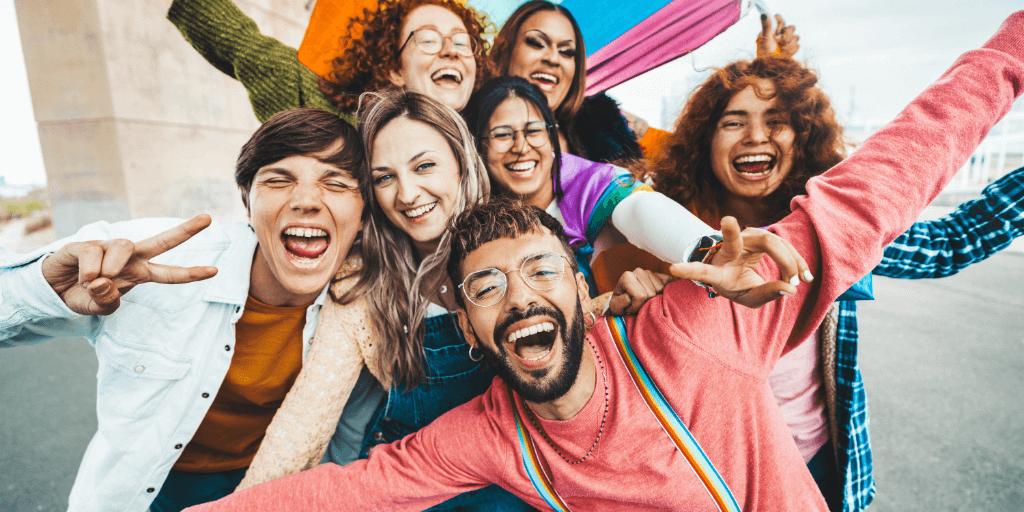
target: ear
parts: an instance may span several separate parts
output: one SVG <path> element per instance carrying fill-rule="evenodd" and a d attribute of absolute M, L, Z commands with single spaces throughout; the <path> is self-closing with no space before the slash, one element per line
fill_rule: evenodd
<path fill-rule="evenodd" d="M 476 336 L 468 317 L 468 315 L 465 309 L 460 307 L 456 310 L 459 325 L 468 344 L 473 347 L 478 347 L 479 341 Z"/>
<path fill-rule="evenodd" d="M 406 81 L 399 71 L 393 70 L 389 70 L 389 80 L 395 85 L 399 87 L 406 87 Z"/>
<path fill-rule="evenodd" d="M 586 281 L 584 274 L 580 272 L 575 273 L 577 288 L 579 299 L 582 304 L 589 304 L 590 299 L 589 292 L 589 286 Z"/>

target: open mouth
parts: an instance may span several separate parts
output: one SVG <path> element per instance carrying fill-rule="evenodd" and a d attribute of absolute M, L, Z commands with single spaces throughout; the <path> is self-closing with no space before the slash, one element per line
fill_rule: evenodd
<path fill-rule="evenodd" d="M 505 343 L 507 348 L 514 353 L 526 364 L 538 362 L 551 352 L 557 335 L 554 322 L 548 321 L 515 330 L 509 334 Z"/>
<path fill-rule="evenodd" d="M 530 79 L 543 90 L 552 90 L 559 82 L 558 78 L 551 74 L 540 72 L 535 72 L 530 75 Z"/>
<path fill-rule="evenodd" d="M 437 201 L 411 210 L 404 211 L 402 212 L 406 217 L 415 221 L 419 220 L 433 210 L 437 206 L 438 202 Z"/>
<path fill-rule="evenodd" d="M 431 76 L 432 81 L 436 84 L 443 87 L 456 87 L 460 86 L 463 79 L 462 73 L 455 69 L 449 68 L 444 68 L 434 72 Z"/>
<path fill-rule="evenodd" d="M 526 161 L 518 161 L 503 165 L 514 177 L 522 179 L 532 177 L 534 171 L 537 167 L 537 161 L 533 160 Z"/>
<path fill-rule="evenodd" d="M 759 154 L 738 157 L 733 162 L 733 166 L 742 177 L 752 181 L 758 181 L 765 178 L 775 168 L 776 160 L 774 156 L 767 154 Z"/>
<path fill-rule="evenodd" d="M 284 230 L 281 235 L 282 242 L 286 251 L 293 261 L 302 266 L 309 266 L 314 265 L 323 257 L 330 245 L 330 236 L 328 232 L 319 228 L 289 227 Z"/>

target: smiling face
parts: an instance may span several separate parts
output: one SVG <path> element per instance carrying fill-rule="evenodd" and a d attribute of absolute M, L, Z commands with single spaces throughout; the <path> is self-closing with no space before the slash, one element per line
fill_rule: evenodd
<path fill-rule="evenodd" d="M 555 11 L 541 11 L 532 15 L 523 22 L 516 36 L 516 40 L 509 63 L 508 75 L 521 77 L 538 86 L 548 99 L 548 106 L 556 111 L 565 99 L 572 85 L 576 70 L 577 43 L 572 25 L 566 17 Z"/>
<path fill-rule="evenodd" d="M 406 18 L 398 45 L 405 44 L 400 57 L 400 70 L 391 72 L 391 81 L 396 85 L 432 98 L 456 110 L 461 110 L 466 104 L 474 88 L 476 73 L 476 57 L 459 54 L 450 38 L 455 33 L 466 33 L 467 29 L 461 19 L 449 10 L 435 5 L 424 5 L 413 10 Z M 410 36 L 413 32 L 422 29 L 436 30 L 444 39 L 441 50 L 435 54 L 427 54 L 418 47 L 414 38 L 410 41 Z"/>
<path fill-rule="evenodd" d="M 737 93 L 732 97 L 719 121 L 712 139 L 712 169 L 717 179 L 723 184 L 729 197 L 735 200 L 750 201 L 769 195 L 777 189 L 792 169 L 794 132 L 788 121 L 788 114 L 775 109 L 775 100 L 764 100 L 757 97 L 754 87 L 750 86 Z M 774 88 L 769 80 L 760 80 L 759 85 L 764 93 L 772 93 Z"/>
<path fill-rule="evenodd" d="M 529 101 L 518 97 L 511 97 L 502 102 L 493 112 L 488 127 L 488 134 L 494 134 L 496 129 L 506 128 L 516 131 L 511 149 L 505 152 L 500 152 L 491 147 L 500 144 L 498 140 L 488 139 L 483 141 L 486 152 L 486 162 L 489 174 L 494 183 L 531 205 L 544 209 L 550 204 L 554 196 L 551 174 L 553 159 L 551 139 L 537 147 L 533 147 L 526 139 L 529 131 L 538 129 L 540 124 L 544 124 L 544 119 L 539 109 Z"/>
<path fill-rule="evenodd" d="M 456 205 L 460 190 L 460 175 L 459 164 L 446 139 L 430 125 L 404 117 L 399 117 L 391 121 L 380 130 L 374 142 L 371 165 L 374 195 L 379 206 L 389 220 L 397 227 L 409 235 L 421 254 L 434 250 Z"/>
<path fill-rule="evenodd" d="M 481 308 L 467 301 L 465 310 L 460 310 L 460 324 L 469 342 L 479 347 L 498 376 L 525 399 L 535 403 L 552 401 L 565 395 L 576 382 L 583 357 L 585 333 L 581 301 L 590 300 L 582 273 L 573 274 L 570 265 L 566 262 L 564 278 L 553 288 L 545 291 L 534 290 L 526 285 L 518 271 L 507 271 L 522 267 L 523 262 L 532 256 L 547 251 L 569 257 L 556 237 L 546 230 L 542 233 L 531 233 L 514 238 L 501 238 L 485 243 L 467 255 L 460 265 L 464 275 L 486 268 L 495 268 L 507 272 L 507 288 L 501 301 L 491 307 Z"/>
<path fill-rule="evenodd" d="M 258 248 L 253 263 L 250 288 L 250 295 L 267 304 L 278 306 L 298 306 L 312 303 L 329 282 L 347 255 L 360 228 L 363 202 L 358 189 L 358 182 L 351 172 L 320 161 L 314 156 L 292 156 L 260 168 L 255 174 L 249 193 L 249 218 L 258 239 Z"/>

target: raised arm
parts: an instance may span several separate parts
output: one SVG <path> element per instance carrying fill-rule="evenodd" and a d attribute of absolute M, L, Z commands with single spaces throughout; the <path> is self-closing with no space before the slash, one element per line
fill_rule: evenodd
<path fill-rule="evenodd" d="M 965 202 L 949 215 L 937 220 L 917 222 L 885 249 L 882 262 L 873 270 L 874 274 L 889 277 L 909 279 L 938 278 L 953 275 L 970 265 L 981 261 L 1009 246 L 1014 239 L 1024 234 L 1024 166 L 1008 174 L 986 187 L 980 199 Z"/>
<path fill-rule="evenodd" d="M 240 82 L 246 89 L 256 117 L 261 123 L 267 121 L 274 113 L 298 107 L 317 107 L 333 112 L 338 110 L 320 93 L 316 75 L 297 60 L 297 51 L 272 38 L 262 35 L 257 25 L 229 0 L 175 0 L 168 11 L 167 17 L 179 30 L 188 42 L 213 66 Z"/>

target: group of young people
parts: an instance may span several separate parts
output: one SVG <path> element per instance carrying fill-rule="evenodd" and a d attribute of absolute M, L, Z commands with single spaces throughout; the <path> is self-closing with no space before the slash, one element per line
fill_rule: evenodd
<path fill-rule="evenodd" d="M 1021 92 L 1024 69 L 1024 13 L 1014 14 L 982 49 L 965 54 L 946 75 L 848 158 L 841 128 L 813 72 L 790 57 L 797 47 L 793 29 L 764 18 L 757 59 L 730 63 L 695 90 L 672 132 L 635 133 L 609 98 L 584 98 L 586 46 L 570 12 L 544 0 L 523 3 L 487 48 L 484 17 L 458 1 L 389 0 L 352 22 L 360 33 L 334 61 L 331 75 L 319 78 L 296 61 L 295 51 L 265 36 L 228 0 L 175 0 L 167 16 L 207 60 L 245 85 L 261 126 L 243 148 L 235 172 L 249 224 L 145 220 L 90 227 L 30 255 L 4 255 L 0 275 L 0 346 L 37 342 L 55 336 L 84 335 L 98 350 L 98 431 L 87 451 L 70 498 L 70 510 L 139 510 L 226 509 L 563 510 L 863 510 L 873 497 L 866 403 L 856 363 L 855 294 L 865 292 L 864 276 L 942 277 L 995 253 L 1024 231 L 1024 168 L 1006 176 L 944 220 L 913 222 Z"/>

